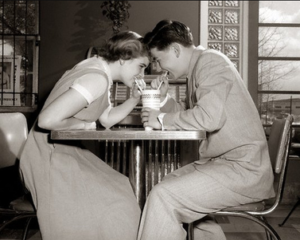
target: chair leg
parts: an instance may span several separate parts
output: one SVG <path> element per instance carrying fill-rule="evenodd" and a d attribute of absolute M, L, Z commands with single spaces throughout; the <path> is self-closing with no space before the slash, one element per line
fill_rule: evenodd
<path fill-rule="evenodd" d="M 281 224 L 278 225 L 281 227 L 282 227 L 288 219 L 290 216 L 300 203 L 300 198 L 298 198 L 298 200 L 289 213 L 286 217 Z"/>
<path fill-rule="evenodd" d="M 269 231 L 266 229 L 265 228 L 266 238 L 268 240 L 273 240 L 273 238 Z M 262 216 L 260 218 L 261 220 L 266 222 L 267 223 L 268 223 L 266 218 Z"/>
<path fill-rule="evenodd" d="M 268 240 L 281 240 L 281 239 L 277 233 L 273 228 L 267 221 L 265 217 L 261 216 L 261 220 L 263 221 L 255 221 L 253 218 L 253 220 L 265 228 L 266 236 Z M 256 218 L 257 220 L 259 219 L 257 218 Z"/>
<path fill-rule="evenodd" d="M 22 240 L 26 240 L 27 238 L 29 227 L 30 224 L 33 218 L 34 217 L 28 217 L 26 223 L 26 224 L 23 231 Z"/>
<path fill-rule="evenodd" d="M 265 230 L 266 235 L 266 239 L 268 240 L 272 240 L 272 238 L 267 230 L 266 232 Z"/>
<path fill-rule="evenodd" d="M 194 240 L 194 232 L 193 223 L 189 223 L 191 224 L 188 224 L 187 235 L 187 240 Z"/>
<path fill-rule="evenodd" d="M 5 229 L 8 225 L 15 221 L 22 219 L 32 217 L 30 218 L 37 216 L 34 214 L 29 214 L 25 215 L 22 215 L 14 217 L 3 224 L 0 228 L 0 234 L 1 232 L 1 231 Z"/>

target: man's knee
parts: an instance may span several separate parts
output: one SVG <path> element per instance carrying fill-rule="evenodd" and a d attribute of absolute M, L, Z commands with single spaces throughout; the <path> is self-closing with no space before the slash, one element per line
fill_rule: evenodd
<path fill-rule="evenodd" d="M 163 187 L 161 183 L 160 183 L 156 185 L 152 188 L 148 197 L 148 198 L 152 199 L 150 198 L 156 198 L 154 199 L 160 198 L 166 195 L 167 194 L 167 190 Z"/>
<path fill-rule="evenodd" d="M 217 222 L 213 219 L 211 219 L 206 217 L 196 222 L 194 222 L 194 239 L 198 239 L 217 240 L 226 240 L 225 234 L 224 233 L 220 225 L 216 223 Z"/>

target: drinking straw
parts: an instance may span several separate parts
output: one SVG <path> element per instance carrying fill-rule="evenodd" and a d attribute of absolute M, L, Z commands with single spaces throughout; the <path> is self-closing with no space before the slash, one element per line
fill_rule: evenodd
<path fill-rule="evenodd" d="M 166 77 L 168 73 L 168 71 L 166 71 L 162 74 L 162 76 Z M 157 89 L 158 91 L 162 85 L 162 83 L 165 81 L 161 81 Z"/>
<path fill-rule="evenodd" d="M 142 94 L 143 90 L 140 86 L 136 78 L 135 79 L 135 83 L 137 84 L 138 88 L 141 92 Z"/>

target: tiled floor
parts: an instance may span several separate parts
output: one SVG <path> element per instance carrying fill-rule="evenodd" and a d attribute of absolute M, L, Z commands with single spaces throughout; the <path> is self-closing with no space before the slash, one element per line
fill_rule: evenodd
<path fill-rule="evenodd" d="M 223 229 L 228 240 L 262 240 L 266 239 L 264 229 L 260 226 L 248 220 L 240 218 L 235 218 L 231 217 L 227 219 L 219 219 L 221 225 Z M 267 219 L 272 226 L 278 233 L 282 240 L 300 240 L 300 205 L 293 213 L 283 227 L 279 227 L 278 224 L 282 222 L 292 207 L 291 205 L 282 205 L 277 208 L 275 212 L 271 214 Z M 0 239 L 3 240 L 21 239 L 22 230 L 18 229 L 8 228 L 1 234 Z M 29 235 L 28 240 L 41 240 L 41 237 L 39 231 L 31 228 Z"/>
<path fill-rule="evenodd" d="M 291 205 L 286 205 L 282 206 L 279 206 L 267 219 L 270 225 L 275 229 L 282 240 L 300 240 L 300 206 L 296 209 L 287 221 L 282 227 L 279 227 L 278 224 L 282 223 L 284 219 L 290 211 L 292 207 Z M 241 218 L 233 217 L 228 219 L 230 223 L 226 223 L 220 224 L 224 231 L 228 240 L 261 240 L 266 239 L 264 228 L 257 224 L 250 221 L 246 219 Z"/>
<path fill-rule="evenodd" d="M 279 227 L 278 224 L 282 223 L 284 219 L 290 211 L 292 207 L 291 205 L 281 205 L 272 213 L 267 217 L 269 224 L 275 229 L 282 240 L 300 240 L 300 206 L 294 211 L 290 217 L 282 227 Z M 246 219 L 234 217 L 229 217 L 229 223 L 222 223 L 220 224 L 222 227 L 228 240 L 262 240 L 266 239 L 264 228 L 257 224 L 250 221 Z"/>

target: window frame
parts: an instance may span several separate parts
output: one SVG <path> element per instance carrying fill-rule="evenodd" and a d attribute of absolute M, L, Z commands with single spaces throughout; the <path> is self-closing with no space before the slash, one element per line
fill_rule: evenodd
<path fill-rule="evenodd" d="M 32 64 L 32 72 L 25 72 L 28 76 L 32 74 L 32 83 L 31 92 L 21 92 L 14 91 L 15 93 L 20 94 L 24 93 L 25 94 L 31 94 L 32 96 L 31 104 L 27 106 L 10 106 L 0 105 L 0 112 L 33 112 L 37 110 L 38 106 L 38 87 L 39 65 L 39 56 L 40 34 L 40 5 L 39 1 L 31 1 L 35 2 L 36 8 L 35 23 L 36 21 L 35 29 L 35 33 L 18 34 L 12 33 L 7 34 L 5 33 L 0 33 L 0 37 L 2 40 L 11 38 L 15 41 L 16 39 L 25 40 L 27 44 L 32 40 L 32 56 L 33 60 Z M 16 54 L 14 51 L 14 57 Z M 1 54 L 0 58 L 3 56 Z"/>
<path fill-rule="evenodd" d="M 248 89 L 257 107 L 258 105 L 259 94 L 300 94 L 300 91 L 286 91 L 258 90 L 258 63 L 260 60 L 285 61 L 300 61 L 300 57 L 260 57 L 258 54 L 259 29 L 259 27 L 295 27 L 300 28 L 300 24 L 294 23 L 259 23 L 259 1 L 249 1 L 249 36 L 251 36 L 251 41 L 249 41 L 249 48 L 248 53 L 249 51 L 248 69 L 250 69 L 248 76 L 249 82 Z"/>

